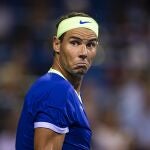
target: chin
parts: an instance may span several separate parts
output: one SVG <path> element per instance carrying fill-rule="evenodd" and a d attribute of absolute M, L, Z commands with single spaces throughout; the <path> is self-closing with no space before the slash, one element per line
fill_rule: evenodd
<path fill-rule="evenodd" d="M 82 76 L 86 74 L 87 72 L 87 70 L 83 69 L 79 69 L 75 71 L 75 74 L 78 76 Z"/>

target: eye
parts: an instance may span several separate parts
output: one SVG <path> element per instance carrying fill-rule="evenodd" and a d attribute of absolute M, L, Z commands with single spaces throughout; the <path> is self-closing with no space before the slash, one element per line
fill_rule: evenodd
<path fill-rule="evenodd" d="M 81 44 L 79 41 L 75 40 L 69 42 L 72 44 L 70 45 L 77 46 Z"/>
<path fill-rule="evenodd" d="M 90 48 L 90 49 L 98 47 L 97 46 L 97 42 L 93 42 L 95 41 L 91 42 L 93 41 L 89 42 L 88 42 L 86 46 L 88 47 L 86 48 Z"/>

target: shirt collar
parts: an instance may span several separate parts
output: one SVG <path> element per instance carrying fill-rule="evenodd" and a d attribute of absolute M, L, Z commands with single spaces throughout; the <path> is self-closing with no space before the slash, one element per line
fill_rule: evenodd
<path fill-rule="evenodd" d="M 47 72 L 49 73 L 54 73 L 59 75 L 65 79 L 66 80 L 67 80 L 63 75 L 62 73 L 57 70 L 56 70 L 52 68 L 50 68 L 51 69 Z"/>
<path fill-rule="evenodd" d="M 49 68 L 51 69 L 47 72 L 50 73 L 54 73 L 59 75 L 64 78 L 64 79 L 68 81 L 63 75 L 62 73 L 57 70 L 56 70 L 52 68 Z M 80 94 L 79 95 L 75 89 L 74 89 L 76 94 L 77 94 L 78 97 L 81 103 L 82 103 L 82 100 Z"/>

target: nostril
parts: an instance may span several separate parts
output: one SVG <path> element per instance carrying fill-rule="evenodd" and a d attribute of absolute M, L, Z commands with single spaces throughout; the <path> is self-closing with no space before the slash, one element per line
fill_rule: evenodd
<path fill-rule="evenodd" d="M 83 59 L 85 59 L 87 56 L 87 54 L 80 54 L 79 57 Z"/>

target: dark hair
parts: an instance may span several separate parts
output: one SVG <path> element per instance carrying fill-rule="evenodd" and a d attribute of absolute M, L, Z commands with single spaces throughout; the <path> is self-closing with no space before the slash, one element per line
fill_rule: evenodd
<path fill-rule="evenodd" d="M 77 16 L 88 17 L 92 17 L 88 15 L 88 14 L 80 12 L 72 12 L 70 13 L 65 15 L 60 18 L 56 25 L 56 32 L 57 30 L 59 25 L 63 20 L 73 17 Z M 65 34 L 66 33 L 62 34 L 59 38 L 61 42 L 62 41 Z"/>

